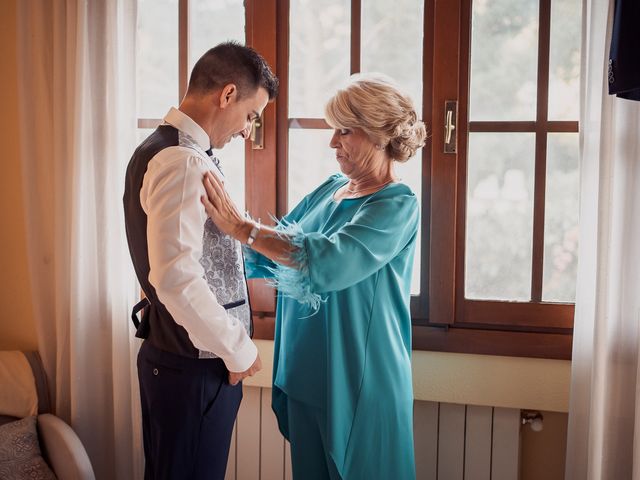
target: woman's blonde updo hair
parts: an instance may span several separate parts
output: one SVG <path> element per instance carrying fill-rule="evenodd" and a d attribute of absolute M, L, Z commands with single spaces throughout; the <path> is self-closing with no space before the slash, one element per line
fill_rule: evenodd
<path fill-rule="evenodd" d="M 419 120 L 411 99 L 396 86 L 390 78 L 377 74 L 359 74 L 351 77 L 347 86 L 340 89 L 328 102 L 325 108 L 326 121 L 334 129 L 348 129 L 361 128 L 375 144 L 383 146 L 390 157 L 399 162 L 404 162 L 414 155 L 425 143 L 426 131 L 424 123 Z"/>

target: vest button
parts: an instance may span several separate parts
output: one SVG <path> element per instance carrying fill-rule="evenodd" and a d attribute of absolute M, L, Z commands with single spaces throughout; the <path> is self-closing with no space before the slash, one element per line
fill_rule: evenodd
<path fill-rule="evenodd" d="M 153 375 L 156 376 L 160 373 L 159 372 L 157 368 L 154 368 L 153 371 Z"/>

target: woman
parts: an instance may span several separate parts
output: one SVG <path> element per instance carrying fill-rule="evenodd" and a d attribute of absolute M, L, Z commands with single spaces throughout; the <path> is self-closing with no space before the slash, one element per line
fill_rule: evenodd
<path fill-rule="evenodd" d="M 248 244 L 246 263 L 248 277 L 272 277 L 281 294 L 278 302 L 275 334 L 272 403 L 282 433 L 290 442 L 294 479 L 415 479 L 412 426 L 411 325 L 409 305 L 412 262 L 419 223 L 418 202 L 413 192 L 395 177 L 392 164 L 408 160 L 424 144 L 425 130 L 409 98 L 384 78 L 359 75 L 329 101 L 325 110 L 326 122 L 335 130 L 330 143 L 343 175 L 333 175 L 298 204 L 273 230 L 243 217 L 229 199 L 219 180 L 210 174 L 204 180 L 209 198 L 202 198 L 208 213 L 221 230 Z"/>

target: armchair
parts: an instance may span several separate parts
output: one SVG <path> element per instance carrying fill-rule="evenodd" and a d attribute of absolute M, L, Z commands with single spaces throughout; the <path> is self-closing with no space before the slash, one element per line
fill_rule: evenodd
<path fill-rule="evenodd" d="M 0 477 L 9 476 L 1 469 L 10 467 L 11 460 L 18 457 L 21 452 L 12 453 L 11 448 L 25 449 L 21 438 L 26 438 L 30 416 L 35 416 L 36 420 L 38 444 L 35 448 L 35 462 L 41 462 L 37 450 L 39 446 L 43 459 L 59 480 L 95 480 L 95 476 L 86 451 L 79 438 L 70 426 L 61 419 L 51 413 L 51 408 L 45 374 L 38 352 L 0 351 Z M 14 440 L 2 442 L 2 435 L 8 435 L 12 432 Z M 32 470 L 24 470 L 33 476 Z M 28 466 L 22 468 L 37 468 Z M 19 423 L 20 418 L 25 420 Z"/>

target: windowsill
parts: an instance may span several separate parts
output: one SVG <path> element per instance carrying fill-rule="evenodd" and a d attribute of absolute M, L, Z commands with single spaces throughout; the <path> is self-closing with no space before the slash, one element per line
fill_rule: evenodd
<path fill-rule="evenodd" d="M 413 375 L 414 397 L 418 400 L 463 404 L 482 405 L 512 408 L 564 412 L 568 412 L 571 362 L 567 360 L 558 360 L 469 354 L 413 350 Z M 272 388 L 273 340 L 254 340 L 258 347 L 263 365 L 263 370 L 253 377 L 245 381 L 244 385 Z"/>

